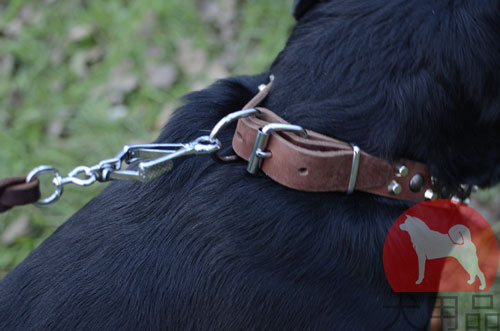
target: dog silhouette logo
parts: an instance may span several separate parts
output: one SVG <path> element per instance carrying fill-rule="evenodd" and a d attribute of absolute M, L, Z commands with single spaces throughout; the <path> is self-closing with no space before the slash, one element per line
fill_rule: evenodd
<path fill-rule="evenodd" d="M 398 218 L 389 231 L 384 244 L 383 257 L 384 269 L 390 285 L 397 292 L 484 292 L 488 291 L 495 278 L 498 271 L 499 259 L 499 251 L 496 237 L 489 224 L 479 213 L 469 206 L 447 200 L 434 200 L 421 203 L 409 209 Z"/>
<path fill-rule="evenodd" d="M 400 229 L 408 233 L 418 258 L 418 278 L 415 284 L 421 284 L 425 276 L 425 266 L 426 260 L 436 259 L 448 257 L 452 257 L 456 259 L 469 275 L 470 279 L 466 283 L 473 284 L 477 276 L 480 281 L 479 289 L 484 290 L 486 286 L 484 274 L 480 269 L 476 252 L 476 247 L 471 239 L 471 232 L 467 226 L 460 224 L 452 226 L 446 234 L 431 230 L 421 219 L 407 215 L 406 221 L 400 225 Z"/>

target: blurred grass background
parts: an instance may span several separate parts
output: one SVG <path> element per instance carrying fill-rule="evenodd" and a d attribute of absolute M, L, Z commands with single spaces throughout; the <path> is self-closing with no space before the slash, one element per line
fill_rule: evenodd
<path fill-rule="evenodd" d="M 283 47 L 293 22 L 291 14 L 293 0 L 277 0 L 261 2 L 228 0 L 150 0 L 138 1 L 116 0 L 14 0 L 0 3 L 0 177 L 25 174 L 39 164 L 53 165 L 65 174 L 78 165 L 91 165 L 117 154 L 125 144 L 150 142 L 156 137 L 183 95 L 193 90 L 204 88 L 217 79 L 236 74 L 255 74 L 263 71 Z M 90 187 L 80 188 L 66 185 L 64 196 L 55 204 L 42 210 L 31 206 L 16 209 L 0 215 L 0 278 L 17 264 L 72 214 L 100 191 L 105 185 L 97 183 Z"/>
<path fill-rule="evenodd" d="M 264 70 L 283 47 L 293 22 L 291 14 L 293 0 L 254 1 L 242 0 L 146 0 L 140 1 L 118 0 L 0 0 L 0 177 L 25 174 L 39 164 L 55 165 L 63 175 L 78 165 L 92 165 L 103 159 L 112 157 L 126 144 L 153 141 L 179 102 L 179 97 L 190 91 L 203 88 L 217 79 L 236 74 L 255 74 Z M 56 204 L 44 209 L 27 206 L 0 215 L 0 278 L 15 266 L 72 214 L 100 191 L 105 184 L 97 184 L 84 188 L 66 186 L 63 198 Z M 493 226 L 496 233 L 500 235 L 500 196 L 497 188 L 476 194 L 473 205 Z M 497 298 L 500 291 L 496 285 L 494 292 Z"/>

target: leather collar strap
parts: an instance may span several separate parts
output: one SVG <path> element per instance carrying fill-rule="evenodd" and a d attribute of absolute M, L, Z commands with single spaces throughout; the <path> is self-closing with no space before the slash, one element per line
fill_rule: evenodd
<path fill-rule="evenodd" d="M 349 193 L 353 190 L 360 191 L 391 198 L 417 202 L 437 198 L 427 167 L 421 163 L 402 159 L 391 162 L 371 155 L 363 151 L 354 154 L 355 149 L 348 143 L 308 130 L 307 137 L 295 132 L 276 131 L 262 137 L 262 129 L 273 123 L 289 124 L 267 108 L 255 108 L 261 111 L 258 115 L 239 119 L 232 143 L 233 148 L 237 155 L 246 160 L 257 159 L 259 169 L 272 179 L 280 184 L 293 189 L 310 192 L 345 192 Z M 272 85 L 268 84 L 246 107 L 251 108 L 262 101 Z M 262 150 L 257 149 L 258 133 L 260 129 L 260 140 L 265 139 Z"/>

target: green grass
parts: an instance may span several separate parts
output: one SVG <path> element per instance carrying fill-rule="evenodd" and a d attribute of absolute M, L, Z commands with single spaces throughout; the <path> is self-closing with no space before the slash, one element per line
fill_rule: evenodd
<path fill-rule="evenodd" d="M 205 87 L 219 77 L 235 74 L 255 74 L 264 70 L 283 47 L 292 24 L 291 0 L 280 0 L 261 2 L 222 0 L 205 2 L 218 4 L 221 11 L 207 18 L 198 1 L 170 0 L 121 1 L 117 0 L 78 0 L 56 1 L 49 5 L 41 1 L 24 1 L 16 0 L 0 9 L 0 177 L 26 174 L 34 167 L 41 164 L 55 165 L 64 175 L 77 165 L 92 165 L 103 159 L 114 156 L 125 144 L 152 141 L 158 134 L 169 113 L 178 103 L 178 98 L 191 90 Z M 32 224 L 29 233 L 18 238 L 10 245 L 0 245 L 0 277 L 17 264 L 59 225 L 100 191 L 105 185 L 95 183 L 92 187 L 78 188 L 67 185 L 63 196 L 58 203 L 42 210 L 31 206 L 16 209 L 0 215 L 0 234 L 10 223 L 26 215 Z M 121 67 L 126 67 L 125 73 L 137 81 L 137 87 L 125 93 L 122 104 L 128 108 L 126 114 L 110 115 L 113 100 L 107 91 L 114 71 Z M 174 84 L 167 89 L 157 88 L 150 83 L 147 75 L 148 67 L 166 64 L 174 66 L 178 73 Z M 179 58 L 180 44 L 189 44 L 188 53 L 200 53 L 205 64 L 193 74 Z M 97 49 L 101 56 L 82 71 L 77 62 Z M 47 134 L 55 121 L 65 128 L 57 134 Z M 224 71 L 210 75 L 213 69 L 222 66 Z M 11 33 L 17 22 L 22 22 L 22 27 Z M 79 38 L 73 37 L 79 27 L 83 32 Z"/>

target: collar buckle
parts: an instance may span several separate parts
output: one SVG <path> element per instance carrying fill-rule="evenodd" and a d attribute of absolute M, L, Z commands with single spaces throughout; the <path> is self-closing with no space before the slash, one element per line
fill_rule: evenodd
<path fill-rule="evenodd" d="M 282 123 L 270 123 L 259 129 L 256 136 L 252 152 L 249 158 L 247 169 L 247 173 L 248 172 L 253 175 L 257 174 L 262 159 L 272 157 L 271 152 L 266 152 L 265 149 L 267 145 L 269 135 L 275 132 L 293 132 L 301 134 L 304 136 L 307 136 L 307 132 L 302 126 Z"/>

